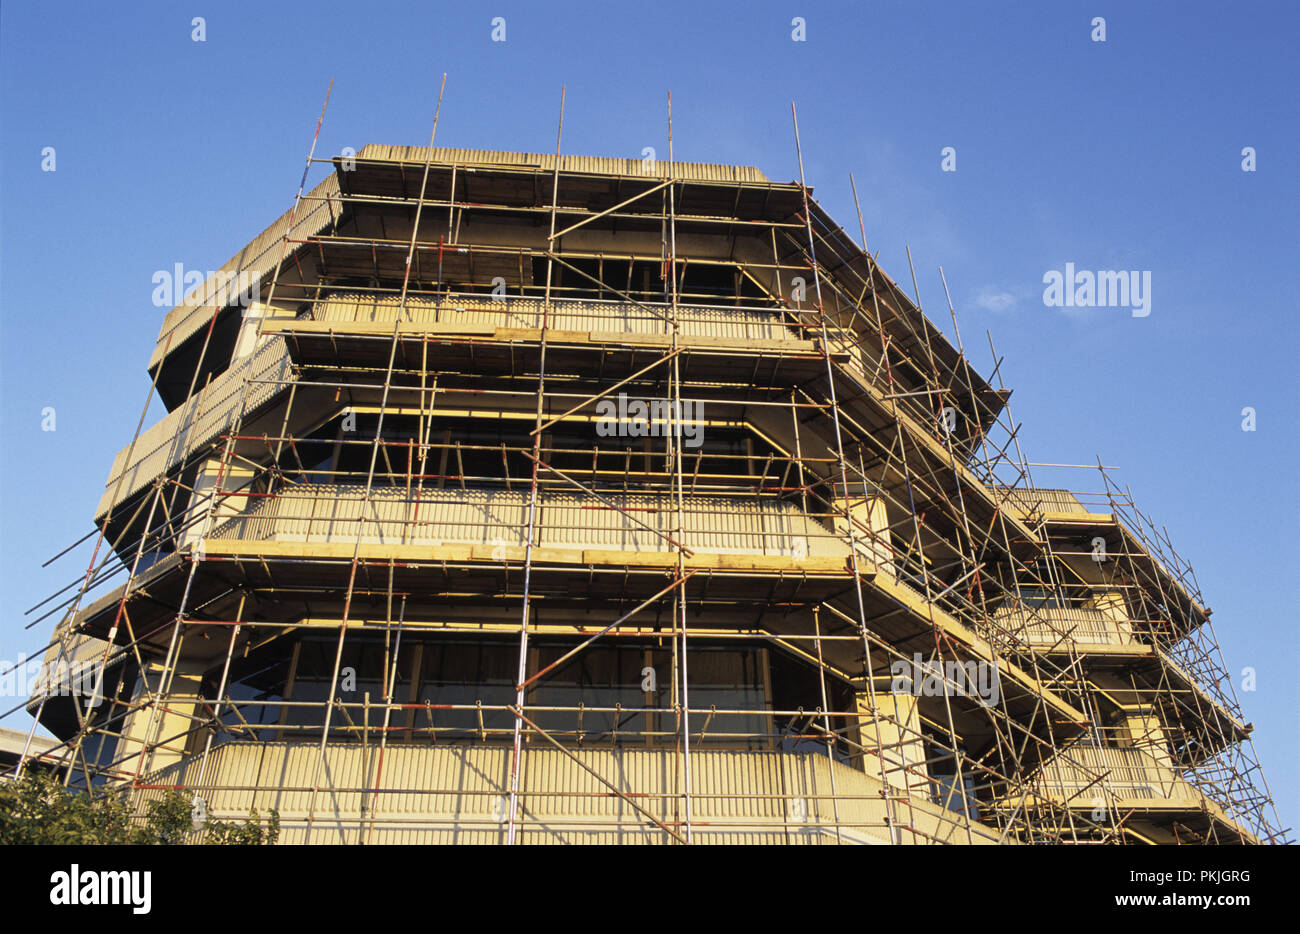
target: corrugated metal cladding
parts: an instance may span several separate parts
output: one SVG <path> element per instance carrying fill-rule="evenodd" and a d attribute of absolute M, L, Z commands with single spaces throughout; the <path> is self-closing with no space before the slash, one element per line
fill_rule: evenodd
<path fill-rule="evenodd" d="M 525 153 L 433 147 L 432 163 L 483 166 L 505 166 L 555 171 L 555 154 Z M 647 173 L 643 159 L 561 155 L 560 171 L 565 172 L 608 175 L 668 177 L 668 162 L 663 159 L 656 160 L 653 171 Z M 673 177 L 681 179 L 720 182 L 769 183 L 769 179 L 756 167 L 703 163 L 676 162 L 673 166 Z M 357 159 L 424 164 L 430 157 L 428 147 L 367 144 L 357 155 Z"/>
<path fill-rule="evenodd" d="M 168 336 L 171 335 L 170 349 L 174 350 L 207 323 L 215 309 L 213 304 L 206 304 L 225 287 L 230 275 L 246 274 L 250 283 L 272 271 L 280 256 L 281 244 L 293 212 L 292 207 L 220 268 L 215 276 L 206 279 L 198 294 L 197 302 L 178 304 L 165 316 L 156 346 L 149 363 L 150 370 L 162 359 Z M 336 174 L 331 174 L 304 196 L 291 236 L 295 240 L 319 233 L 340 213 L 339 188 Z M 334 201 L 332 207 L 327 198 Z"/>
<path fill-rule="evenodd" d="M 202 784 L 198 784 L 201 756 L 154 774 L 148 784 L 181 784 L 203 796 L 214 819 L 240 819 L 252 809 L 280 811 L 283 843 L 303 842 L 314 803 L 312 843 L 355 843 L 366 838 L 365 826 L 374 820 L 370 843 L 502 843 L 508 809 L 510 749 L 505 746 L 387 745 L 381 761 L 375 744 L 327 744 L 323 763 L 316 743 L 236 743 L 225 744 L 210 753 Z M 823 755 L 744 751 L 703 750 L 692 753 L 692 819 L 705 825 L 693 830 L 696 841 L 718 843 L 835 843 L 836 823 L 850 842 L 887 843 L 889 839 L 879 781 Z M 521 766 L 520 839 L 526 843 L 662 843 L 666 835 L 645 827 L 645 818 L 575 762 L 574 756 L 663 822 L 683 819 L 683 758 L 670 750 L 591 748 L 573 750 L 573 756 L 552 748 L 528 747 Z M 917 801 L 901 823 L 917 829 L 904 842 L 967 842 L 964 822 L 954 813 Z M 996 843 L 996 837 L 984 828 L 972 827 L 975 843 Z M 160 796 L 162 791 L 145 791 L 139 805 Z M 310 788 L 315 781 L 322 789 L 313 797 Z"/>
<path fill-rule="evenodd" d="M 242 401 L 247 412 L 265 403 L 284 388 L 290 373 L 290 363 L 282 337 L 271 339 L 243 362 L 220 374 L 208 385 L 139 436 L 133 450 L 128 446 L 117 454 L 96 513 L 96 520 L 102 518 L 109 510 L 177 465 L 228 428 L 239 413 Z M 243 391 L 245 378 L 252 380 L 245 401 Z M 118 480 L 125 472 L 125 478 L 115 498 L 114 491 Z M 125 463 L 129 451 L 132 462 Z"/>
<path fill-rule="evenodd" d="M 1074 746 L 1045 765 L 1036 786 L 1039 793 L 1068 798 L 1083 790 L 1083 796 L 1100 796 L 1103 786 L 1109 796 L 1164 799 L 1173 798 L 1200 798 L 1199 792 L 1167 767 L 1159 763 L 1145 750 L 1137 748 Z M 1096 782 L 1099 775 L 1106 775 L 1105 782 Z"/>
<path fill-rule="evenodd" d="M 544 304 L 541 300 L 508 298 L 497 301 L 451 298 L 438 302 L 429 299 L 408 297 L 404 312 L 397 298 L 380 299 L 357 293 L 337 293 L 315 304 L 312 315 L 317 321 L 355 323 L 408 321 L 419 324 L 470 324 L 506 328 L 541 328 Z M 665 320 L 668 306 L 653 306 L 655 311 L 626 302 L 554 301 L 548 323 L 551 329 L 622 334 L 665 335 Z M 797 335 L 783 323 L 781 310 L 741 309 L 679 305 L 677 317 L 682 335 L 754 340 L 795 340 Z"/>
<path fill-rule="evenodd" d="M 210 539 L 265 540 L 307 542 L 355 541 L 360 533 L 362 543 L 433 545 L 448 543 L 518 546 L 525 544 L 527 531 L 527 493 L 522 490 L 437 490 L 373 489 L 368 500 L 362 485 L 306 484 L 289 488 L 274 498 L 259 498 L 247 512 L 225 522 L 208 534 Z M 789 502 L 720 495 L 683 496 L 684 544 L 694 551 L 718 554 L 840 557 L 848 554 L 844 540 Z M 675 500 L 671 495 L 600 494 L 618 510 L 581 491 L 542 491 L 536 518 L 539 547 L 656 552 L 672 548 L 663 536 L 672 536 L 677 521 Z"/>

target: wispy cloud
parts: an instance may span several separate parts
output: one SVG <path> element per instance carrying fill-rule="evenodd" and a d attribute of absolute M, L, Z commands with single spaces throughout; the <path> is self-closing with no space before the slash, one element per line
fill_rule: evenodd
<path fill-rule="evenodd" d="M 993 287 L 985 287 L 976 297 L 975 304 L 984 310 L 995 313 L 1001 313 L 1011 310 L 1017 303 L 1017 298 L 1010 291 L 997 289 Z"/>

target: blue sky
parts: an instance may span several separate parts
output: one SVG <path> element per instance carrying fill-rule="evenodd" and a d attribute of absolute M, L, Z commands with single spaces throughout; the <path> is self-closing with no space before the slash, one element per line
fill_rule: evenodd
<path fill-rule="evenodd" d="M 1031 461 L 1112 464 L 1197 570 L 1231 672 L 1254 667 L 1258 689 L 1241 695 L 1284 824 L 1300 821 L 1297 589 L 1297 293 L 1300 136 L 1294 42 L 1300 15 L 1291 3 L 716 3 L 220 3 L 198 0 L 186 5 L 5 2 L 0 22 L 0 660 L 41 645 L 47 629 L 24 631 L 22 611 L 85 570 L 84 550 L 41 570 L 42 562 L 86 532 L 114 454 L 130 439 L 149 388 L 145 367 L 163 312 L 151 304 L 152 272 L 174 266 L 213 270 L 290 205 L 329 77 L 336 79 L 317 155 L 372 143 L 427 144 L 441 73 L 449 74 L 437 141 L 447 146 L 552 152 L 561 84 L 567 85 L 565 152 L 639 157 L 644 146 L 666 150 L 665 92 L 672 90 L 677 159 L 757 165 L 777 181 L 797 178 L 789 103 L 798 102 L 807 176 L 818 198 L 847 229 L 857 231 L 847 174 L 855 173 L 871 249 L 897 281 L 909 283 L 904 245 L 912 247 L 926 311 L 950 333 L 936 266 L 943 264 L 973 361 L 990 371 L 985 329 L 991 329 Z M 1138 319 L 1122 308 L 1057 309 L 1042 304 L 1044 271 L 1078 268 L 1151 271 L 1151 314 Z M 1106 17 L 1106 42 L 1091 41 L 1093 16 Z M 192 42 L 192 17 L 206 18 L 206 42 Z M 1257 172 L 1242 172 L 1242 148 L 1256 149 Z M 506 42 L 490 40 L 494 16 L 506 18 Z M 56 172 L 41 172 L 43 148 L 55 147 Z M 956 149 L 956 172 L 941 171 L 941 150 Z M 806 42 L 791 41 L 793 17 L 805 18 Z M 1257 431 L 1241 430 L 1245 406 L 1256 409 Z M 1080 481 L 1043 471 L 1040 486 Z M 43 408 L 55 408 L 55 431 L 42 431 Z"/>

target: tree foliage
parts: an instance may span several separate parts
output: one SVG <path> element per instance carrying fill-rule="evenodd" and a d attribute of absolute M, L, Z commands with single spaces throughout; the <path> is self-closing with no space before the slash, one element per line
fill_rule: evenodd
<path fill-rule="evenodd" d="M 255 809 L 244 823 L 206 819 L 198 829 L 194 827 L 190 801 L 180 791 L 170 791 L 150 803 L 134 819 L 123 795 L 101 790 L 94 795 L 65 788 L 53 775 L 30 771 L 17 781 L 0 781 L 0 845 L 31 844 L 104 845 L 159 845 L 197 842 L 221 845 L 270 845 L 278 841 L 279 813 L 271 809 L 265 827 Z"/>

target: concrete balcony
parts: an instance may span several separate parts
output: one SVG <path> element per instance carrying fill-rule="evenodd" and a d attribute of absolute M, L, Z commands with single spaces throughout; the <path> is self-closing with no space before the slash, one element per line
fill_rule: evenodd
<path fill-rule="evenodd" d="M 1140 645 L 1133 635 L 1131 623 L 1112 608 L 1085 608 L 1079 607 L 1030 609 L 1022 607 L 994 612 L 993 622 L 1035 648 L 1067 650 L 1070 643 L 1080 646 L 1124 647 Z"/>
<path fill-rule="evenodd" d="M 480 328 L 492 333 L 496 328 L 541 329 L 544 319 L 550 331 L 629 335 L 665 335 L 666 306 L 586 299 L 580 301 L 558 300 L 551 302 L 548 315 L 546 301 L 529 298 L 491 298 L 481 295 L 452 295 L 441 300 L 409 295 L 403 304 L 397 297 L 380 297 L 359 293 L 337 293 L 314 304 L 311 320 L 341 324 L 406 322 L 412 325 L 438 325 L 449 329 Z M 676 311 L 680 336 L 724 339 L 730 342 L 760 340 L 797 341 L 799 336 L 789 326 L 789 312 L 780 308 L 679 305 Z"/>
<path fill-rule="evenodd" d="M 1079 812 L 1096 812 L 1099 807 L 1131 818 L 1149 834 L 1157 835 L 1155 842 L 1176 842 L 1176 837 L 1160 837 L 1174 822 L 1217 827 L 1220 833 L 1247 842 L 1259 842 L 1221 803 L 1184 778 L 1168 764 L 1164 751 L 1156 744 L 1139 744 L 1131 747 L 1097 747 L 1076 745 L 1045 764 L 1033 788 L 1036 793 Z"/>
<path fill-rule="evenodd" d="M 508 822 L 511 749 L 506 745 L 390 744 L 381 752 L 376 741 L 369 744 L 328 743 L 322 754 L 318 743 L 227 743 L 212 751 L 204 768 L 198 755 L 154 773 L 146 786 L 181 785 L 204 797 L 212 818 L 245 819 L 250 809 L 278 809 L 282 823 L 281 843 L 305 843 L 311 814 L 311 843 L 504 843 Z M 889 844 L 892 836 L 902 844 L 997 844 L 998 833 L 917 796 L 887 804 L 878 779 L 819 754 L 701 750 L 691 754 L 691 812 L 694 842 L 768 844 Z M 518 838 L 525 843 L 673 843 L 668 833 L 647 821 L 644 811 L 682 835 L 685 815 L 683 759 L 671 750 L 608 748 L 561 750 L 544 746 L 526 748 L 522 764 Z M 310 790 L 319 767 L 320 775 L 329 775 L 332 787 L 314 794 Z M 139 806 L 163 793 L 149 789 L 138 797 Z M 888 805 L 895 811 L 892 831 L 886 819 Z"/>
<path fill-rule="evenodd" d="M 302 484 L 271 497 L 254 499 L 251 508 L 213 528 L 205 538 L 312 543 L 355 542 L 359 534 L 361 544 L 414 545 L 471 544 L 514 549 L 526 543 L 528 522 L 528 491 L 520 489 L 412 490 L 378 488 L 367 497 L 360 485 Z M 693 495 L 683 497 L 683 545 L 697 552 L 794 557 L 842 557 L 849 553 L 841 535 L 799 511 L 793 503 L 736 496 Z M 601 493 L 604 502 L 582 492 L 541 491 L 535 521 L 538 547 L 575 550 L 604 549 L 634 552 L 671 552 L 678 519 L 675 499 L 669 495 Z"/>
<path fill-rule="evenodd" d="M 289 363 L 282 340 L 273 339 L 219 375 L 210 383 L 141 434 L 135 441 L 116 456 L 95 515 L 99 521 L 112 509 L 213 442 L 220 433 L 229 429 L 242 411 L 250 411 L 264 404 L 283 388 L 289 376 Z"/>
<path fill-rule="evenodd" d="M 1200 800 L 1201 794 L 1195 787 L 1178 776 L 1174 770 L 1143 749 L 1135 747 L 1100 747 L 1076 745 L 1060 757 L 1045 764 L 1036 791 L 1047 796 L 1075 801 L 1088 800 L 1090 807 L 1093 798 L 1104 794 L 1115 799 L 1173 799 Z"/>

